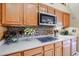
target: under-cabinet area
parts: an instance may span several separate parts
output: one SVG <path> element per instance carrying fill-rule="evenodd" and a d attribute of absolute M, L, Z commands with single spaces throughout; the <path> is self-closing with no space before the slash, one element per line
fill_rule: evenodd
<path fill-rule="evenodd" d="M 78 28 L 74 27 L 71 27 L 71 15 L 72 17 L 71 13 L 66 10 L 59 8 L 61 7 L 57 8 L 50 3 L 49 4 L 41 3 L 0 3 L 0 56 L 73 56 L 77 53 L 78 49 Z M 65 7 L 64 5 L 60 3 L 60 5 L 63 5 Z M 66 7 L 65 9 L 67 9 Z"/>

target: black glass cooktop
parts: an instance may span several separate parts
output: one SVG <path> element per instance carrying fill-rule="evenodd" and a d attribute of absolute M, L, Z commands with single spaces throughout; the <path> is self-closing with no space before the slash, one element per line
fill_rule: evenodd
<path fill-rule="evenodd" d="M 40 42 L 44 43 L 45 42 L 49 42 L 54 40 L 58 40 L 57 39 L 56 37 L 43 37 L 41 38 L 37 38 Z"/>

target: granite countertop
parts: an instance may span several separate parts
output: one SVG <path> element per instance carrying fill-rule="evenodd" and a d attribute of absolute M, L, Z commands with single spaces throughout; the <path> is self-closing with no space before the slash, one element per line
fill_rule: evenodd
<path fill-rule="evenodd" d="M 5 55 L 17 52 L 30 49 L 35 48 L 46 45 L 54 43 L 61 41 L 66 40 L 70 38 L 74 37 L 76 36 L 63 36 L 59 35 L 57 40 L 52 41 L 48 42 L 42 43 L 38 40 L 37 39 L 25 40 L 14 43 L 8 45 L 6 44 L 2 44 L 4 45 L 0 46 L 0 55 Z M 50 35 L 51 37 L 53 36 L 51 35 Z"/>

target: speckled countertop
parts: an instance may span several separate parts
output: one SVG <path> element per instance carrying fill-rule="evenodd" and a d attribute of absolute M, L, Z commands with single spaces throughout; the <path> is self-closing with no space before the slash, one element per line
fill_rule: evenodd
<path fill-rule="evenodd" d="M 76 37 L 74 36 L 63 36 L 59 35 L 57 40 L 56 40 L 49 42 L 42 43 L 38 40 L 37 39 L 25 40 L 14 43 L 8 45 L 6 44 L 2 44 L 4 45 L 0 46 L 0 55 L 5 55 L 17 52 L 30 49 L 35 48 L 46 45 L 53 43 L 60 42 L 58 41 L 63 41 L 69 39 L 73 37 Z M 48 35 L 51 36 L 52 38 L 52 35 Z"/>

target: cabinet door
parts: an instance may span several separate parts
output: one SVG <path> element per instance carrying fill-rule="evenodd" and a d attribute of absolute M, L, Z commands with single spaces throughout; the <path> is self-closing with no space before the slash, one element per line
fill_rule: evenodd
<path fill-rule="evenodd" d="M 24 25 L 33 26 L 37 26 L 38 22 L 37 24 L 38 21 L 37 20 L 37 12 L 38 8 L 37 10 L 37 4 L 29 3 L 25 3 L 24 6 Z"/>
<path fill-rule="evenodd" d="M 59 11 L 60 10 L 55 10 L 55 14 L 57 17 L 57 21 L 61 23 L 63 26 L 63 12 Z"/>
<path fill-rule="evenodd" d="M 47 12 L 47 6 L 42 4 L 39 4 L 39 12 Z"/>
<path fill-rule="evenodd" d="M 55 49 L 55 56 L 62 56 L 62 47 L 58 47 L 56 48 Z"/>
<path fill-rule="evenodd" d="M 48 13 L 53 14 L 54 14 L 54 10 L 55 12 L 54 8 L 50 7 L 48 7 Z"/>
<path fill-rule="evenodd" d="M 2 4 L 0 2 L 0 23 L 1 25 L 2 15 Z"/>
<path fill-rule="evenodd" d="M 17 3 L 18 4 L 14 3 L 5 3 L 7 4 L 2 4 L 2 11 L 3 9 L 2 15 L 3 19 L 2 20 L 2 24 L 5 24 L 10 25 L 8 24 L 13 25 L 22 25 L 23 17 L 23 4 Z"/>
<path fill-rule="evenodd" d="M 54 56 L 54 50 L 48 50 L 50 51 L 45 51 L 44 54 L 44 56 Z"/>
<path fill-rule="evenodd" d="M 63 25 L 66 27 L 69 27 L 70 25 L 70 15 L 66 13 L 64 13 L 63 21 Z"/>

